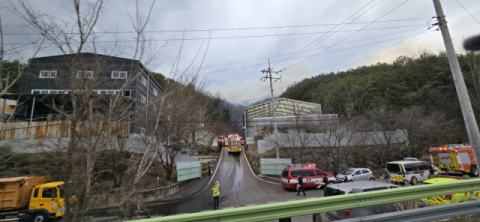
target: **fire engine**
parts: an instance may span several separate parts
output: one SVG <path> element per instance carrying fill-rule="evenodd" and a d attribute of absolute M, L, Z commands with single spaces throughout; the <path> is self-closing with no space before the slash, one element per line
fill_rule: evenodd
<path fill-rule="evenodd" d="M 227 143 L 228 148 L 228 152 L 231 153 L 237 153 L 241 152 L 242 148 L 242 146 L 239 135 L 237 134 L 229 134 L 228 137 L 228 145 Z"/>
<path fill-rule="evenodd" d="M 431 161 L 436 167 L 440 169 L 443 175 L 449 175 L 453 174 L 459 175 L 468 174 L 473 177 L 477 177 L 479 175 L 473 151 L 470 144 L 452 144 L 439 147 L 430 147 L 430 154 Z"/>
<path fill-rule="evenodd" d="M 223 136 L 219 136 L 217 140 L 219 149 L 221 150 L 225 145 L 225 137 Z"/>

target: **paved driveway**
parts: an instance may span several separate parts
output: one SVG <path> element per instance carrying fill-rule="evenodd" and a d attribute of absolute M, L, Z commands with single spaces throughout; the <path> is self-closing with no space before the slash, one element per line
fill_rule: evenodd
<path fill-rule="evenodd" d="M 275 202 L 281 202 L 289 200 L 296 200 L 323 196 L 323 190 L 317 189 L 306 189 L 306 196 L 296 196 L 296 192 L 286 190 L 281 186 L 279 181 L 273 180 L 266 178 L 258 178 L 252 172 L 243 153 L 239 154 L 229 154 L 224 147 L 215 174 L 210 182 L 198 193 L 194 196 L 182 201 L 165 204 L 150 205 L 149 209 L 152 214 L 163 215 L 169 215 L 198 212 L 208 210 L 213 210 L 213 197 L 210 189 L 215 181 L 219 181 L 220 185 L 220 209 L 246 206 L 256 204 L 263 204 Z"/>

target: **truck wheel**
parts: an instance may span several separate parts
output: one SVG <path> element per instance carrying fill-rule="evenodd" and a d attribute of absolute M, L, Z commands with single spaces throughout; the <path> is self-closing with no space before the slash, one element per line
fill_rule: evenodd
<path fill-rule="evenodd" d="M 32 221 L 35 222 L 48 222 L 49 220 L 48 216 L 44 213 L 43 212 L 39 212 L 35 214 Z"/>
<path fill-rule="evenodd" d="M 478 169 L 476 165 L 472 165 L 471 168 L 470 176 L 473 177 L 478 177 L 479 175 Z"/>

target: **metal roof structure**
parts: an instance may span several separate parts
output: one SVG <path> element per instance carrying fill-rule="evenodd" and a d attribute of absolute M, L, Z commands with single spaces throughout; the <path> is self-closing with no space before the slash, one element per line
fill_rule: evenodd
<path fill-rule="evenodd" d="M 321 108 L 321 104 L 307 102 L 296 100 L 284 98 L 277 98 L 274 100 L 275 110 L 275 117 L 292 116 L 300 116 L 304 115 L 315 114 L 319 115 L 322 114 Z M 245 126 L 246 136 L 252 136 L 253 130 L 253 118 L 269 117 L 273 117 L 272 102 L 270 101 L 262 103 L 258 104 L 245 108 L 244 114 L 245 120 Z"/>

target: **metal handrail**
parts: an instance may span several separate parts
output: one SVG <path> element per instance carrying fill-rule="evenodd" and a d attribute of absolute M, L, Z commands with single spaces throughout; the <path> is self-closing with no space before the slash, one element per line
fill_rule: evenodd
<path fill-rule="evenodd" d="M 185 214 L 155 218 L 145 219 L 141 222 L 152 222 L 175 221 L 181 222 L 196 221 L 261 221 L 305 215 L 352 208 L 369 206 L 389 203 L 436 196 L 448 194 L 476 191 L 480 191 L 480 179 L 471 179 L 468 180 L 418 186 L 375 191 L 351 194 L 308 199 L 267 204 L 211 211 L 206 211 L 197 213 Z"/>

